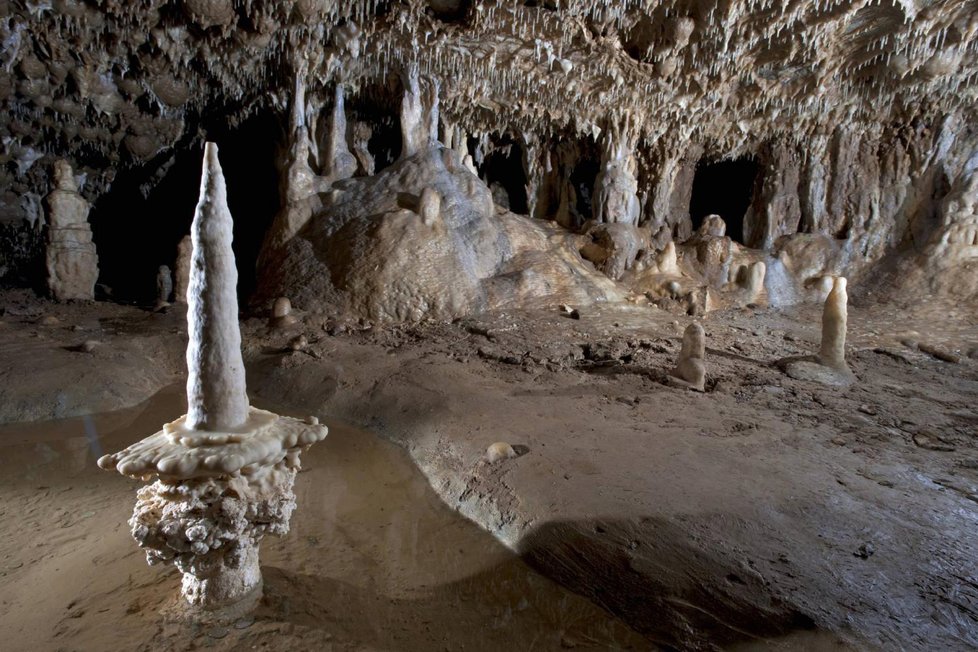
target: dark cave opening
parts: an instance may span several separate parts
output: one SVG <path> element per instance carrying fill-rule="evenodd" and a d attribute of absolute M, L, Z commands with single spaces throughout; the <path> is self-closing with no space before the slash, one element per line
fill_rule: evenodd
<path fill-rule="evenodd" d="M 481 175 L 496 197 L 496 188 L 500 188 L 505 193 L 506 203 L 505 207 L 515 213 L 528 215 L 527 179 L 522 159 L 522 150 L 517 142 L 507 139 L 496 143 L 496 147 L 485 159 L 480 170 Z"/>
<path fill-rule="evenodd" d="M 99 258 L 99 283 L 111 289 L 111 298 L 119 302 L 148 304 L 154 300 L 156 275 L 160 264 L 174 269 L 178 242 L 189 232 L 199 194 L 203 147 L 201 142 L 179 150 L 169 161 L 121 170 L 109 190 L 95 203 L 90 218 Z M 278 172 L 275 167 L 282 127 L 273 114 L 259 114 L 233 128 L 218 120 L 203 126 L 208 139 L 217 143 L 228 192 L 228 202 L 234 221 L 234 248 L 238 271 L 238 296 L 244 301 L 256 287 L 256 262 L 263 239 L 279 207 Z M 158 180 L 153 177 L 162 165 L 169 166 Z"/>
<path fill-rule="evenodd" d="M 690 214 L 694 231 L 699 229 L 705 217 L 714 214 L 719 215 L 727 225 L 726 235 L 740 243 L 744 243 L 744 220 L 754 196 L 755 186 L 760 168 L 758 163 L 753 157 L 744 157 L 730 160 L 712 161 L 701 160 L 697 165 L 694 178 L 690 203 Z"/>
<path fill-rule="evenodd" d="M 429 0 L 425 12 L 442 22 L 447 23 L 465 24 L 472 5 L 472 0 Z"/>
<path fill-rule="evenodd" d="M 367 149 L 374 159 L 374 173 L 377 173 L 394 163 L 400 157 L 402 144 L 402 137 L 400 129 L 399 120 L 392 116 L 382 116 L 371 123 L 372 131 L 367 143 Z"/>
<path fill-rule="evenodd" d="M 593 218 L 593 194 L 596 181 L 601 168 L 600 160 L 597 156 L 589 157 L 582 155 L 570 176 L 570 180 L 576 193 L 577 212 L 585 221 Z"/>

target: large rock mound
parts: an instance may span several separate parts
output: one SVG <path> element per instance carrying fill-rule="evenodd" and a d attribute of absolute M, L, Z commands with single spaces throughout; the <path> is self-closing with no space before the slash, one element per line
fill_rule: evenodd
<path fill-rule="evenodd" d="M 414 322 L 427 318 L 448 319 L 485 310 L 624 299 L 626 293 L 579 256 L 579 237 L 546 223 L 496 209 L 489 189 L 464 163 L 456 151 L 434 145 L 387 168 L 375 176 L 342 180 L 313 200 L 321 204 L 294 238 L 263 256 L 258 301 L 285 294 L 306 310 L 340 309 L 375 321 Z"/>

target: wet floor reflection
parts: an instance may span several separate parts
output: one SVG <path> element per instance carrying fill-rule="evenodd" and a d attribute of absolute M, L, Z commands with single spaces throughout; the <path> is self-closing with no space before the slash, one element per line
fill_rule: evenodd
<path fill-rule="evenodd" d="M 129 410 L 57 422 L 1 427 L 0 432 L 0 633 L 16 649 L 120 649 L 184 649 L 201 646 L 223 649 L 473 649 L 649 649 L 652 645 L 593 604 L 540 576 L 486 533 L 443 504 L 402 450 L 370 433 L 330 422 L 330 436 L 302 457 L 304 468 L 296 483 L 298 505 L 288 537 L 266 539 L 261 550 L 267 594 L 253 621 L 217 630 L 166 621 L 161 613 L 178 593 L 179 575 L 171 570 L 147 567 L 126 526 L 138 484 L 94 466 L 98 456 L 152 433 L 184 411 L 183 387 L 169 387 L 145 404 Z"/>

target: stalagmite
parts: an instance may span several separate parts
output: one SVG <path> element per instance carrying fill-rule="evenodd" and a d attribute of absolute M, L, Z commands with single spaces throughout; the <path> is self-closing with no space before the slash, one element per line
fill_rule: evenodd
<path fill-rule="evenodd" d="M 67 161 L 59 160 L 54 167 L 54 178 L 55 188 L 46 198 L 48 229 L 46 256 L 47 282 L 50 293 L 57 300 L 79 299 L 84 300 L 94 300 L 94 289 L 98 274 L 98 259 L 95 245 L 92 240 L 92 232 L 88 222 L 89 205 L 79 193 L 72 169 Z"/>
<path fill-rule="evenodd" d="M 157 296 L 154 310 L 160 310 L 170 305 L 169 303 L 173 290 L 172 274 L 170 268 L 165 265 L 161 265 L 158 270 L 156 280 L 156 284 Z"/>
<path fill-rule="evenodd" d="M 245 374 L 240 348 L 241 344 L 237 310 L 237 272 L 231 247 L 233 223 L 227 203 L 225 182 L 218 158 L 217 145 L 208 142 L 204 152 L 204 165 L 200 189 L 200 197 L 191 229 L 193 247 L 188 298 L 188 327 L 189 341 L 186 355 L 188 370 L 188 427 L 195 429 L 219 429 L 239 427 L 247 419 L 249 406 L 245 388 Z"/>
<path fill-rule="evenodd" d="M 292 97 L 289 124 L 289 148 L 284 160 L 280 164 L 280 193 L 282 204 L 265 239 L 261 257 L 266 257 L 280 248 L 298 233 L 312 215 L 316 192 L 320 187 L 317 177 L 310 164 L 310 141 L 306 115 L 306 66 L 302 64 L 295 73 L 294 88 Z"/>
<path fill-rule="evenodd" d="M 186 304 L 190 277 L 190 268 L 193 248 L 191 236 L 188 234 L 181 239 L 178 245 L 175 268 L 174 300 L 178 303 Z"/>
<path fill-rule="evenodd" d="M 740 268 L 736 281 L 743 293 L 743 303 L 748 304 L 756 304 L 760 302 L 762 298 L 764 290 L 764 283 L 766 272 L 766 264 L 762 261 L 757 261 Z"/>
<path fill-rule="evenodd" d="M 330 126 L 327 143 L 327 156 L 323 171 L 324 175 L 332 181 L 349 178 L 356 172 L 358 163 L 356 158 L 349 150 L 346 137 L 347 123 L 344 108 L 344 97 L 342 85 L 337 84 L 334 94 L 334 104 L 330 119 Z"/>
<path fill-rule="evenodd" d="M 297 319 L 292 313 L 291 300 L 287 297 L 279 297 L 273 302 L 272 316 L 269 325 L 273 327 L 282 327 L 291 325 L 296 323 Z"/>
<path fill-rule="evenodd" d="M 419 202 L 418 213 L 425 224 L 430 226 L 435 224 L 439 220 L 441 211 L 441 196 L 435 189 L 427 187 L 422 190 Z"/>
<path fill-rule="evenodd" d="M 117 453 L 99 458 L 98 465 L 138 479 L 158 479 L 140 490 L 130 523 L 133 537 L 146 552 L 149 564 L 174 563 L 183 575 L 182 594 L 192 606 L 232 618 L 253 607 L 262 593 L 258 549 L 265 534 L 286 534 L 296 501 L 292 489 L 299 466 L 299 454 L 326 436 L 328 430 L 312 416 L 303 422 L 249 406 L 245 388 L 237 310 L 235 261 L 231 245 L 232 219 L 227 207 L 225 186 L 214 143 L 206 144 L 200 198 L 192 227 L 193 253 L 188 300 L 188 414 L 163 426 L 163 430 Z"/>
<path fill-rule="evenodd" d="M 594 217 L 598 222 L 621 223 L 637 226 L 640 216 L 640 207 L 637 194 L 638 190 L 638 182 L 635 176 L 636 164 L 633 153 L 634 141 L 621 131 L 629 129 L 627 124 L 620 129 L 616 123 L 609 132 L 602 157 L 602 168 L 596 179 L 594 189 Z"/>
<path fill-rule="evenodd" d="M 667 378 L 670 383 L 698 391 L 705 391 L 705 333 L 703 327 L 697 323 L 692 323 L 686 329 L 683 336 L 682 347 L 677 365 Z"/>
<path fill-rule="evenodd" d="M 845 361 L 845 347 L 847 324 L 847 280 L 843 277 L 835 277 L 833 287 L 824 304 L 822 318 L 822 327 L 820 351 L 818 355 L 800 359 L 790 359 L 781 361 L 781 365 L 790 377 L 800 380 L 807 380 L 835 386 L 847 386 L 857 380 Z"/>
<path fill-rule="evenodd" d="M 657 263 L 658 271 L 663 274 L 676 275 L 680 275 L 676 247 L 674 241 L 669 241 L 658 255 L 656 259 Z"/>
<path fill-rule="evenodd" d="M 423 93 L 417 63 L 408 66 L 402 75 L 403 93 L 400 116 L 402 140 L 401 160 L 407 158 L 427 148 L 437 139 L 439 118 L 439 97 L 440 85 L 437 79 L 425 79 L 426 93 Z"/>
<path fill-rule="evenodd" d="M 847 326 L 847 280 L 843 277 L 838 277 L 834 281 L 832 290 L 827 298 L 823 308 L 821 342 L 819 357 L 819 362 L 829 367 L 848 370 L 845 360 L 845 346 Z"/>

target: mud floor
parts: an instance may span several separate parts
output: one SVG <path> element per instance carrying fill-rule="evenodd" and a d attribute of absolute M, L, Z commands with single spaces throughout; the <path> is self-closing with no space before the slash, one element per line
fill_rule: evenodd
<path fill-rule="evenodd" d="M 299 505 L 289 537 L 262 546 L 268 598 L 246 629 L 209 633 L 162 621 L 159 611 L 176 592 L 176 574 L 147 567 L 125 529 L 135 485 L 93 467 L 92 441 L 77 420 L 71 437 L 53 435 L 49 425 L 18 425 L 0 434 L 3 452 L 0 634 L 36 649 L 88 649 L 84 635 L 129 636 L 146 650 L 202 645 L 234 647 L 238 636 L 274 647 L 361 649 L 548 649 L 558 647 L 712 649 L 974 649 L 978 644 L 978 412 L 978 333 L 972 311 L 957 308 L 913 311 L 863 306 L 851 304 L 848 360 L 860 382 L 845 391 L 790 379 L 777 368 L 776 360 L 817 350 L 819 309 L 747 309 L 706 315 L 708 384 L 702 395 L 664 384 L 689 318 L 646 307 L 621 306 L 582 310 L 578 321 L 553 310 L 501 314 L 413 328 L 382 328 L 307 314 L 290 330 L 269 329 L 264 318 L 246 318 L 243 328 L 250 393 L 258 402 L 353 424 L 400 445 L 410 458 L 369 434 L 338 428 L 308 456 L 297 486 Z M 3 315 L 0 342 L 7 346 L 37 330 L 30 371 L 23 355 L 0 359 L 4 379 L 17 379 L 31 407 L 17 410 L 44 420 L 63 393 L 118 396 L 125 377 L 106 377 L 94 388 L 78 384 L 112 347 L 60 356 L 79 339 L 74 320 L 95 320 L 88 336 L 127 346 L 133 331 L 180 352 L 182 316 L 113 307 L 113 335 L 99 305 L 25 303 L 32 315 Z M 153 431 L 170 416 L 137 409 L 96 419 L 99 446 L 110 451 Z M 511 442 L 520 456 L 489 465 L 484 450 L 495 441 Z M 139 387 L 150 394 L 173 380 L 162 376 Z M 526 569 L 524 562 L 575 593 L 570 594 Z M 46 314 L 58 315 L 59 326 L 38 323 Z M 55 360 L 60 382 L 49 383 Z M 459 519 L 453 507 L 483 529 Z"/>

